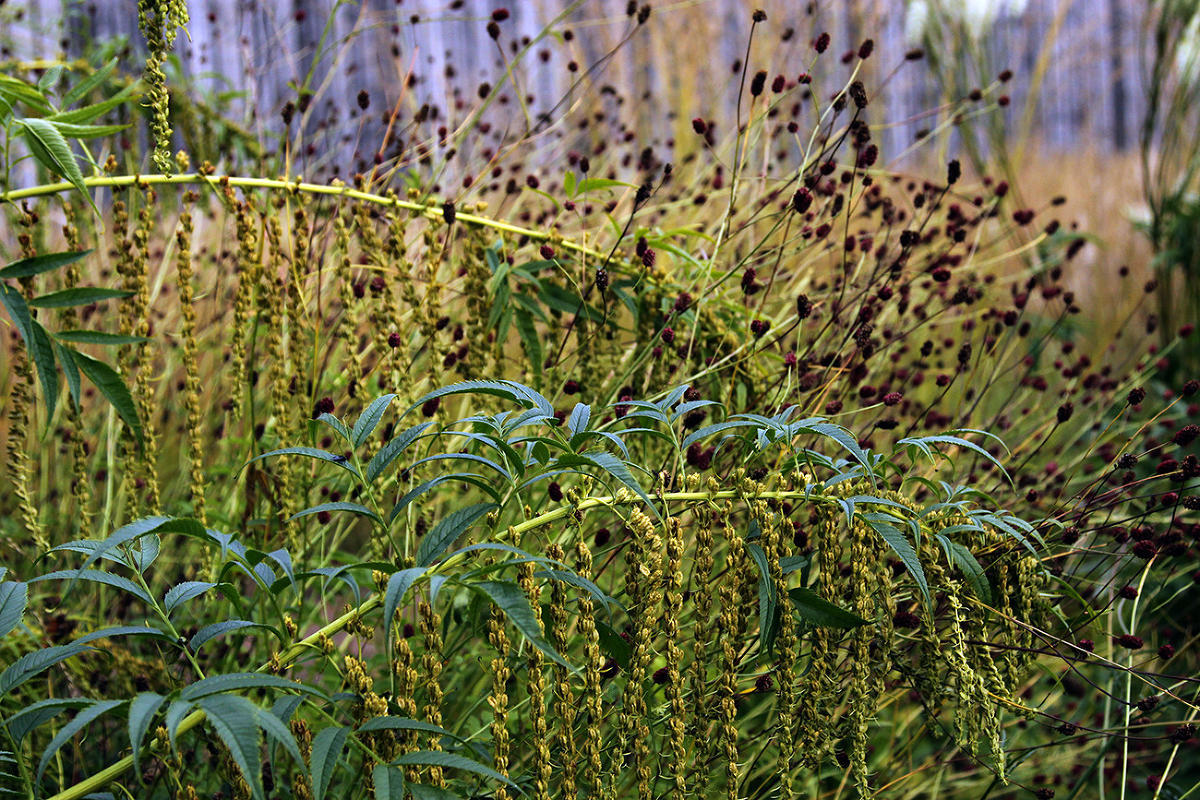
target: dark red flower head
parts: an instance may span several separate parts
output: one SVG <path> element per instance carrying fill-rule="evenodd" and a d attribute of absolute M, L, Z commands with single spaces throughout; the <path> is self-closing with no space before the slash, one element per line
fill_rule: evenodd
<path fill-rule="evenodd" d="M 956 159 L 949 161 L 947 173 L 947 185 L 953 185 L 961 178 L 961 163 Z"/>
<path fill-rule="evenodd" d="M 792 200 L 792 205 L 794 210 L 799 213 L 804 213 L 811 207 L 813 200 L 813 195 L 811 191 L 804 187 L 802 187 L 794 193 Z"/>
<path fill-rule="evenodd" d="M 1174 443 L 1179 446 L 1184 447 L 1188 446 L 1200 436 L 1200 426 L 1193 424 L 1188 424 L 1183 427 L 1177 432 L 1173 438 Z"/>
<path fill-rule="evenodd" d="M 1136 541 L 1130 551 L 1137 557 L 1146 560 L 1153 558 L 1157 554 L 1157 549 L 1154 543 L 1148 540 Z"/>
<path fill-rule="evenodd" d="M 316 418 L 325 413 L 332 413 L 335 407 L 333 400 L 329 397 L 324 397 L 317 402 L 314 409 L 313 417 Z"/>
<path fill-rule="evenodd" d="M 1144 646 L 1144 642 L 1140 637 L 1130 634 L 1123 634 L 1114 638 L 1114 642 L 1118 645 L 1129 650 L 1136 650 L 1140 649 Z"/>

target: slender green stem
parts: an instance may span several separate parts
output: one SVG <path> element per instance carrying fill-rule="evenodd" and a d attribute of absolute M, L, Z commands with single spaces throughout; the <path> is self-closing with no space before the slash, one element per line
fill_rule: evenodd
<path fill-rule="evenodd" d="M 214 189 L 227 185 L 246 189 L 254 188 L 303 192 L 310 194 L 336 196 L 408 210 L 429 218 L 442 218 L 443 210 L 439 204 L 421 203 L 359 190 L 340 184 L 322 184 L 251 177 L 202 175 L 197 173 L 174 175 L 127 175 L 107 177 L 100 176 L 84 178 L 86 188 L 114 188 L 132 186 L 205 184 Z M 458 212 L 455 217 L 456 221 L 489 228 L 538 241 L 549 240 L 552 234 L 480 215 Z M 66 181 L 41 185 L 0 193 L 0 203 L 14 203 L 23 199 L 45 196 L 73 190 L 74 186 Z M 602 253 L 577 242 L 556 239 L 556 246 L 595 257 L 602 257 Z"/>

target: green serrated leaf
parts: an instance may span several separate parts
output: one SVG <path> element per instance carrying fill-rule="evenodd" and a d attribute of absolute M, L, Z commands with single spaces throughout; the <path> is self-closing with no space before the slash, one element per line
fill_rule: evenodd
<path fill-rule="evenodd" d="M 255 720 L 258 727 L 271 739 L 282 746 L 298 767 L 304 768 L 306 764 L 297 742 L 288 725 L 279 717 L 270 711 L 255 705 Z"/>
<path fill-rule="evenodd" d="M 961 570 L 972 590 L 980 600 L 989 605 L 993 602 L 990 584 L 981 565 L 968 548 L 961 544 L 952 541 L 941 533 L 936 533 L 935 537 L 939 542 L 946 553 L 949 561 Z"/>
<path fill-rule="evenodd" d="M 92 649 L 85 646 L 71 644 L 67 645 L 52 646 L 24 655 L 0 673 L 0 698 L 41 672 L 67 659 Z"/>
<path fill-rule="evenodd" d="M 46 118 L 50 121 L 56 123 L 79 124 L 86 124 L 96 119 L 105 113 L 121 105 L 131 99 L 140 87 L 140 82 L 134 82 L 109 98 L 102 101 L 75 109 L 54 113 Z"/>
<path fill-rule="evenodd" d="M 95 125 L 87 124 L 79 124 L 58 120 L 51 120 L 55 127 L 64 137 L 72 139 L 80 139 L 99 138 L 113 135 L 130 128 L 130 124 Z"/>
<path fill-rule="evenodd" d="M 113 626 L 102 628 L 79 637 L 73 640 L 72 644 L 88 644 L 105 639 L 127 636 L 147 636 L 168 643 L 172 644 L 176 641 L 175 637 L 160 629 L 144 625 L 130 625 L 126 626 Z"/>
<path fill-rule="evenodd" d="M 322 423 L 334 430 L 344 442 L 349 446 L 352 442 L 352 438 L 349 430 L 341 420 L 329 413 L 322 413 L 317 417 L 317 421 Z"/>
<path fill-rule="evenodd" d="M 251 459 L 242 468 L 250 464 L 263 459 L 283 455 L 300 455 L 334 464 L 356 476 L 361 478 L 355 465 L 346 457 L 315 448 L 307 447 L 286 447 L 261 454 Z"/>
<path fill-rule="evenodd" d="M 13 76 L 5 75 L 0 75 L 0 96 L 7 101 L 9 105 L 22 102 L 39 111 L 44 113 L 52 110 L 51 106 L 42 93 L 34 85 Z"/>
<path fill-rule="evenodd" d="M 347 727 L 328 727 L 320 730 L 313 738 L 310 760 L 310 772 L 313 800 L 324 800 L 334 773 L 336 770 L 350 731 Z"/>
<path fill-rule="evenodd" d="M 525 361 L 532 369 L 535 380 L 540 382 L 542 374 L 544 359 L 541 340 L 532 315 L 527 308 L 517 307 L 513 312 L 512 317 L 526 355 Z"/>
<path fill-rule="evenodd" d="M 143 431 L 132 396 L 121 377 L 111 366 L 77 351 L 72 351 L 71 354 L 80 369 L 104 396 L 114 408 L 118 415 L 134 434 L 140 448 L 143 443 Z"/>
<path fill-rule="evenodd" d="M 396 394 L 385 394 L 371 402 L 363 411 L 353 427 L 352 436 L 353 447 L 357 448 L 361 446 L 374 431 L 388 407 L 395 398 Z"/>
<path fill-rule="evenodd" d="M 196 701 L 209 696 L 227 692 L 261 688 L 268 688 L 298 692 L 311 695 L 328 700 L 327 696 L 319 690 L 300 682 L 276 676 L 260 673 L 228 673 L 202 679 L 185 687 L 180 694 L 180 698 L 187 701 Z"/>
<path fill-rule="evenodd" d="M 30 350 L 34 360 L 42 389 L 47 411 L 47 426 L 53 418 L 56 409 L 59 390 L 58 375 L 55 359 L 53 343 L 45 329 L 38 321 L 32 320 L 32 339 L 30 343 Z"/>
<path fill-rule="evenodd" d="M 427 481 L 408 491 L 397 503 L 389 513 L 388 518 L 389 526 L 407 506 L 420 496 L 441 484 L 450 481 L 462 481 L 477 487 L 497 500 L 500 499 L 496 492 L 481 475 L 474 473 L 452 473 L 441 475 Z"/>
<path fill-rule="evenodd" d="M 377 800 L 403 800 L 405 793 L 405 782 L 403 770 L 393 766 L 382 764 L 377 764 L 372 769 L 372 781 L 374 785 L 374 795 Z"/>
<path fill-rule="evenodd" d="M 154 603 L 152 598 L 139 586 L 129 579 L 103 571 L 91 569 L 71 569 L 52 572 L 33 578 L 28 582 L 33 583 L 48 580 L 70 580 L 72 586 L 75 581 L 81 580 L 110 586 L 130 594 L 152 607 Z"/>
<path fill-rule="evenodd" d="M 103 557 L 123 546 L 128 545 L 141 538 L 161 529 L 173 520 L 169 517 L 163 516 L 151 516 L 131 522 L 119 528 L 101 542 L 96 543 L 91 553 L 80 569 L 86 569 Z"/>
<path fill-rule="evenodd" d="M 860 518 L 867 522 L 871 528 L 875 530 L 899 558 L 918 586 L 926 605 L 932 604 L 927 580 L 916 551 L 903 532 L 890 522 L 881 514 L 863 514 Z"/>
<path fill-rule="evenodd" d="M 470 585 L 472 588 L 485 593 L 523 635 L 549 658 L 564 667 L 571 667 L 543 637 L 540 626 L 525 594 L 515 583 L 503 581 L 481 581 Z"/>
<path fill-rule="evenodd" d="M 405 413 L 409 413 L 430 400 L 458 394 L 480 394 L 500 397 L 518 403 L 526 408 L 538 408 L 548 415 L 554 415 L 554 408 L 544 396 L 527 386 L 508 380 L 492 381 L 471 380 L 452 384 L 428 393 L 416 401 Z"/>
<path fill-rule="evenodd" d="M 462 800 L 461 796 L 442 788 L 423 784 L 408 783 L 407 788 L 415 800 Z"/>
<path fill-rule="evenodd" d="M 385 650 L 390 653 L 390 640 L 392 624 L 396 610 L 409 589 L 418 578 L 425 573 L 426 567 L 412 567 L 395 573 L 390 576 L 385 590 L 383 620 L 385 636 Z"/>
<path fill-rule="evenodd" d="M 0 269 L 0 279 L 10 279 L 30 277 L 60 268 L 81 260 L 93 251 L 89 249 L 84 251 L 72 251 L 44 254 L 18 260 Z"/>
<path fill-rule="evenodd" d="M 22 582 L 6 581 L 0 584 L 0 637 L 7 635 L 20 623 L 26 608 L 28 593 L 28 586 Z"/>
<path fill-rule="evenodd" d="M 434 422 L 424 422 L 405 431 L 384 445 L 371 459 L 366 468 L 366 478 L 368 482 L 374 482 L 393 461 L 431 426 Z"/>
<path fill-rule="evenodd" d="M 35 364 L 47 406 L 47 424 L 49 424 L 56 407 L 58 391 L 58 378 L 53 345 L 47 333 L 40 323 L 33 319 L 25 299 L 20 292 L 6 284 L 0 283 L 0 300 L 4 304 L 23 339 Z"/>
<path fill-rule="evenodd" d="M 198 597 L 217 585 L 216 583 L 200 581 L 185 581 L 173 587 L 166 592 L 163 603 L 164 609 L 168 615 L 181 604 Z"/>
<path fill-rule="evenodd" d="M 416 556 L 417 565 L 423 567 L 429 566 L 456 540 L 472 525 L 489 512 L 499 507 L 493 503 L 482 503 L 459 509 L 442 518 L 435 526 L 422 537 Z"/>
<path fill-rule="evenodd" d="M 575 196 L 598 190 L 618 187 L 633 188 L 637 188 L 636 184 L 621 181 L 612 179 L 600 178 L 586 178 L 577 183 Z"/>
<path fill-rule="evenodd" d="M 811 590 L 801 587 L 788 590 L 788 595 L 794 608 L 799 615 L 813 625 L 818 627 L 851 628 L 867 624 L 866 620 L 825 600 Z"/>
<path fill-rule="evenodd" d="M 84 330 L 66 330 L 57 332 L 52 335 L 60 341 L 76 344 L 90 344 L 112 346 L 138 344 L 149 342 L 150 338 L 139 336 L 107 333 L 98 331 Z"/>
<path fill-rule="evenodd" d="M 103 66 L 93 72 L 70 88 L 63 96 L 62 100 L 64 107 L 68 107 L 87 96 L 90 92 L 99 86 L 111 76 L 116 68 L 118 60 L 114 57 Z"/>
<path fill-rule="evenodd" d="M 189 641 L 189 648 L 195 651 L 209 641 L 216 637 L 232 631 L 253 628 L 267 630 L 271 630 L 270 626 L 245 620 L 236 619 L 218 622 L 202 627 Z"/>
<path fill-rule="evenodd" d="M 88 698 L 48 698 L 28 706 L 15 713 L 3 722 L 2 726 L 12 740 L 19 745 L 32 731 L 49 721 L 67 709 L 81 708 L 89 705 L 95 701 Z"/>
<path fill-rule="evenodd" d="M 143 740 L 152 722 L 153 718 L 166 700 L 164 696 L 151 692 L 137 694 L 130 703 L 128 719 L 128 730 L 132 753 L 134 773 L 140 778 L 141 772 L 139 763 Z"/>
<path fill-rule="evenodd" d="M 76 717 L 62 727 L 44 750 L 40 759 L 36 773 L 36 781 L 40 782 L 45 770 L 58 751 L 79 732 L 98 717 L 111 710 L 123 704 L 124 700 L 105 700 L 96 702 L 78 713 Z"/>
<path fill-rule="evenodd" d="M 177 751 L 176 740 L 176 735 L 179 727 L 184 718 L 192 709 L 194 704 L 186 701 L 178 700 L 173 700 L 169 704 L 164 715 L 164 724 L 168 732 L 169 740 L 172 749 Z"/>
<path fill-rule="evenodd" d="M 37 83 L 37 88 L 44 94 L 53 90 L 63 74 L 64 69 L 63 64 L 59 63 L 53 65 L 47 69 L 39 79 Z"/>
<path fill-rule="evenodd" d="M 470 759 L 456 754 L 439 751 L 418 751 L 405 754 L 396 759 L 391 763 L 402 766 L 414 765 L 421 766 L 439 766 L 444 768 L 457 769 L 471 772 L 505 784 L 523 794 L 519 786 L 503 775 L 490 768 Z"/>
<path fill-rule="evenodd" d="M 644 501 L 656 517 L 661 517 L 657 508 L 631 473 L 626 463 L 612 454 L 602 451 L 596 451 L 578 455 L 567 454 L 557 459 L 561 463 L 582 460 L 582 462 L 599 468 L 605 471 L 626 487 L 630 489 Z"/>
<path fill-rule="evenodd" d="M 460 738 L 440 726 L 430 723 L 405 717 L 389 716 L 371 718 L 356 729 L 359 733 L 383 730 L 413 730 L 436 734 L 452 738 Z"/>
<path fill-rule="evenodd" d="M 78 365 L 75 361 L 70 348 L 66 348 L 57 341 L 52 340 L 53 349 L 61 365 L 68 384 L 69 394 L 76 409 L 80 408 L 82 385 Z"/>
<path fill-rule="evenodd" d="M 770 573 L 768 560 L 765 552 L 761 546 L 754 542 L 747 542 L 746 549 L 757 566 L 759 571 L 758 597 L 759 601 L 759 628 L 760 650 L 765 653 L 773 646 L 776 614 L 778 603 L 775 581 Z"/>
<path fill-rule="evenodd" d="M 22 135 L 35 159 L 50 172 L 65 179 L 79 191 L 98 214 L 99 212 L 87 191 L 83 176 L 67 141 L 54 123 L 47 119 L 25 118 L 16 121 L 24 128 Z"/>
<path fill-rule="evenodd" d="M 209 723 L 229 751 L 230 755 L 250 787 L 255 800 L 263 800 L 264 794 L 262 785 L 259 752 L 260 737 L 257 722 L 257 708 L 251 701 L 239 696 L 224 694 L 215 694 L 203 698 L 196 703 L 205 713 Z"/>
<path fill-rule="evenodd" d="M 386 528 L 384 521 L 373 511 L 369 508 L 360 504 L 344 501 L 338 501 L 318 505 L 304 509 L 293 515 L 290 519 L 296 519 L 326 511 L 347 511 L 370 519 L 381 527 Z"/>

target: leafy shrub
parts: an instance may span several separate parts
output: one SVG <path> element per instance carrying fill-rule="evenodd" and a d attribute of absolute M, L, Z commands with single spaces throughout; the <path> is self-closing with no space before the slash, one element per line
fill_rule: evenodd
<path fill-rule="evenodd" d="M 13 559 L 0 592 L 0 627 L 10 664 L 0 676 L 7 789 L 67 800 L 118 782 L 133 795 L 345 796 L 369 786 L 378 796 L 806 796 L 935 791 L 964 798 L 1152 780 L 1154 791 L 1194 779 L 1177 751 L 1191 742 L 1193 638 L 1197 383 L 1166 384 L 1157 376 L 1190 329 L 1153 344 L 1130 330 L 1095 331 L 1069 288 L 1070 265 L 1089 238 L 1050 216 L 1058 200 L 1017 208 L 1008 182 L 949 163 L 936 177 L 918 179 L 884 167 L 869 115 L 866 42 L 832 65 L 828 37 L 815 30 L 797 80 L 739 65 L 736 125 L 695 117 L 678 165 L 662 163 L 651 148 L 596 144 L 535 167 L 540 130 L 504 134 L 500 82 L 461 114 L 481 149 L 529 158 L 506 186 L 499 162 L 459 175 L 472 200 L 441 192 L 452 143 L 433 111 L 418 109 L 395 160 L 328 184 L 240 175 L 238 167 L 176 159 L 177 175 L 73 174 L 64 160 L 30 149 L 42 168 L 68 182 L 8 190 L 22 258 L 3 269 L 5 305 L 23 341 L 8 348 L 10 488 L 3 494 Z M 62 75 L 37 83 L 6 77 L 8 135 L 49 126 L 69 138 L 50 101 Z M 152 125 L 160 167 L 172 96 L 155 84 Z M 112 190 L 99 216 L 80 214 L 60 192 Z M 291 102 L 280 111 L 289 147 L 307 135 Z M 113 344 L 115 369 L 83 348 Z M 107 89 L 100 81 L 75 86 L 76 102 Z M 499 42 L 507 15 L 494 14 L 487 33 Z M 959 106 L 988 102 L 1002 78 Z M 646 21 L 633 7 L 631 35 Z"/>

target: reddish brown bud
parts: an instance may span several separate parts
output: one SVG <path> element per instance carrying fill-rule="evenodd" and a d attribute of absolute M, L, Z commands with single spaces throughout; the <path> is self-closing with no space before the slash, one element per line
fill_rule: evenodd
<path fill-rule="evenodd" d="M 767 76 L 766 70 L 759 70 L 752 78 L 750 86 L 750 93 L 752 97 L 757 97 L 763 93 Z"/>

